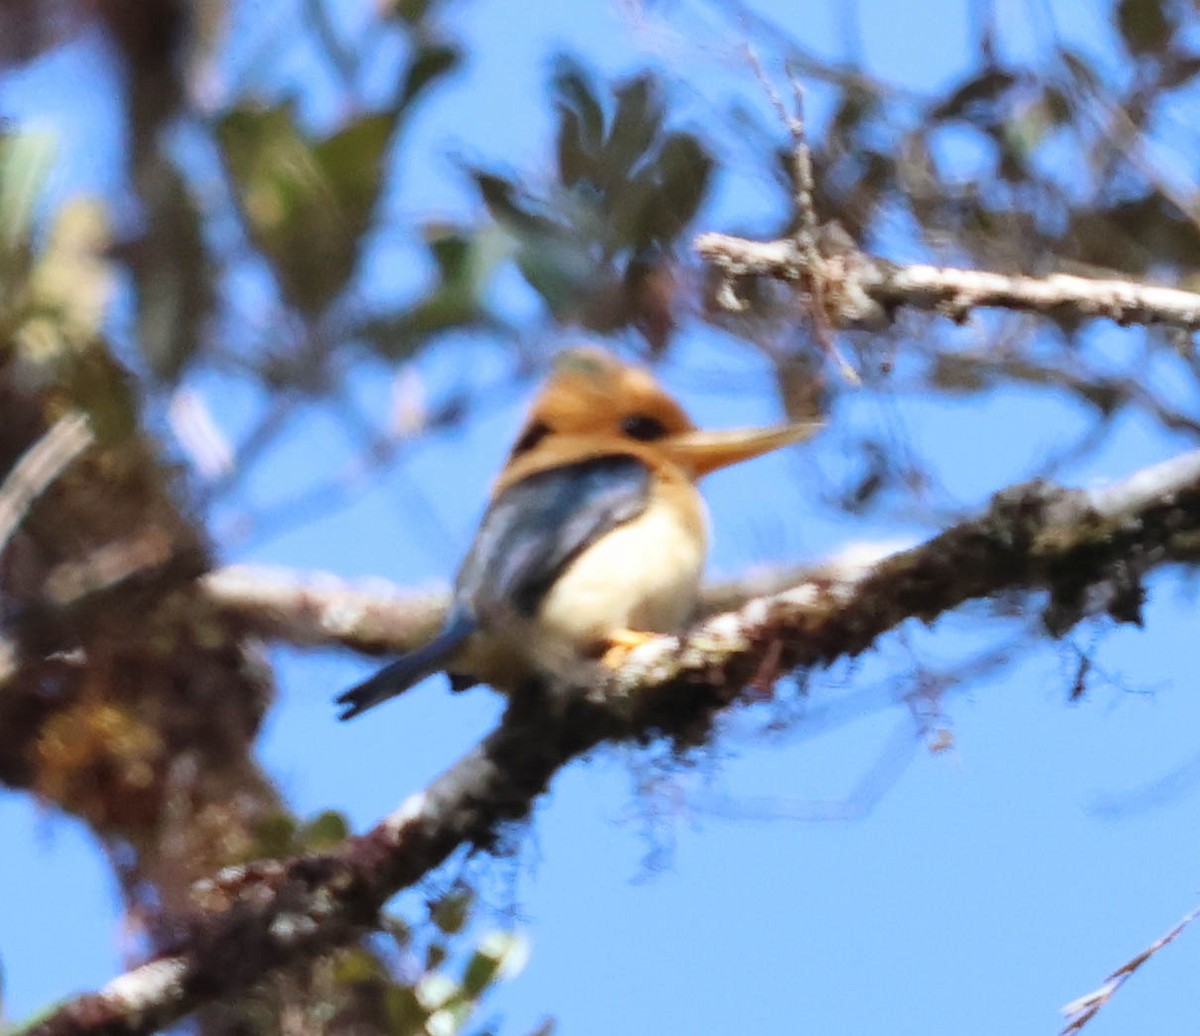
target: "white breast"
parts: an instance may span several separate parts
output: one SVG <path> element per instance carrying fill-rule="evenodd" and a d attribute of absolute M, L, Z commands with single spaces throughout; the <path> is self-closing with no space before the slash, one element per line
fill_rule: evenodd
<path fill-rule="evenodd" d="M 707 551 L 703 507 L 700 503 L 702 536 L 697 537 L 676 509 L 655 500 L 640 516 L 610 532 L 580 554 L 554 583 L 540 606 L 533 636 L 549 641 L 533 652 L 545 661 L 543 647 L 558 655 L 565 649 L 575 656 L 587 655 L 605 643 L 613 630 L 628 629 L 650 632 L 675 632 L 687 621 L 694 607 Z"/>

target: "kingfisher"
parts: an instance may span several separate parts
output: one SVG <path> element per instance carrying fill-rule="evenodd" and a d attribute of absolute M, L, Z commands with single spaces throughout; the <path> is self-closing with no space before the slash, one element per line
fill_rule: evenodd
<path fill-rule="evenodd" d="M 560 353 L 493 485 L 489 505 L 456 579 L 444 627 L 430 642 L 408 653 L 337 698 L 343 720 L 356 716 L 441 670 L 448 673 L 454 691 L 482 682 L 512 694 L 533 679 L 549 677 L 577 681 L 596 662 L 615 668 L 634 647 L 661 634 L 678 632 L 694 612 L 707 551 L 708 514 L 695 482 L 713 471 L 807 439 L 820 425 L 797 422 L 768 428 L 702 431 L 645 368 L 626 363 L 597 347 L 580 347 Z"/>

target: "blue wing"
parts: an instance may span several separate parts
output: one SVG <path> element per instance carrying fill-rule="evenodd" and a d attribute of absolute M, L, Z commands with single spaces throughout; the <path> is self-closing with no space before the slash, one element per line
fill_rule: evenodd
<path fill-rule="evenodd" d="M 540 472 L 506 489 L 490 506 L 456 580 L 454 601 L 443 630 L 428 644 L 405 655 L 336 699 L 345 708 L 339 718 L 346 720 L 403 691 L 433 673 L 445 668 L 464 641 L 479 629 L 534 615 L 545 593 L 565 567 L 594 541 L 645 511 L 650 494 L 650 472 L 643 463 L 631 456 L 616 455 L 596 458 Z M 470 679 L 451 675 L 455 691 L 471 685 Z"/>
<path fill-rule="evenodd" d="M 640 515 L 647 506 L 650 490 L 650 472 L 642 462 L 632 456 L 616 455 L 596 458 L 539 472 L 509 487 L 490 505 L 456 582 L 456 597 L 483 627 L 516 616 L 530 619 L 536 612 L 543 596 L 566 566 L 585 549 L 614 528 Z"/>

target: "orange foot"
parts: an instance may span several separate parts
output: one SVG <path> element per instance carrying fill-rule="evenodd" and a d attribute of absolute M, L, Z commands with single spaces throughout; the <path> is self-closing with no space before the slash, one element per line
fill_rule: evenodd
<path fill-rule="evenodd" d="M 608 635 L 608 646 L 601 658 L 601 663 L 609 669 L 618 669 L 622 665 L 630 652 L 634 649 L 660 636 L 662 634 L 626 629 L 619 629 Z"/>

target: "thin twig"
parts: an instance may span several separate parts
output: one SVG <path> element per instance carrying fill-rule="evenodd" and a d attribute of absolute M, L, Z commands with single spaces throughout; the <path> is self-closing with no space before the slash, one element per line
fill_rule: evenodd
<path fill-rule="evenodd" d="M 815 186 L 810 150 L 807 142 L 803 100 L 803 88 L 794 70 L 790 66 L 788 72 L 793 94 L 793 110 L 789 111 L 780 95 L 768 77 L 754 47 L 748 44 L 746 50 L 747 56 L 768 99 L 791 138 L 791 173 L 795 227 L 793 242 L 803 261 L 805 273 L 802 283 L 808 291 L 808 299 L 814 334 L 821 348 L 834 362 L 849 384 L 861 385 L 861 378 L 837 346 L 826 307 L 826 265 L 818 244 L 819 224 L 814 201 Z"/>
<path fill-rule="evenodd" d="M 1100 987 L 1066 1004 L 1060 1011 L 1068 1020 L 1061 1032 L 1063 1036 L 1079 1032 L 1112 997 L 1125 981 L 1154 955 L 1180 935 L 1188 926 L 1200 916 L 1200 906 L 1185 916 L 1175 927 L 1111 973 Z"/>

